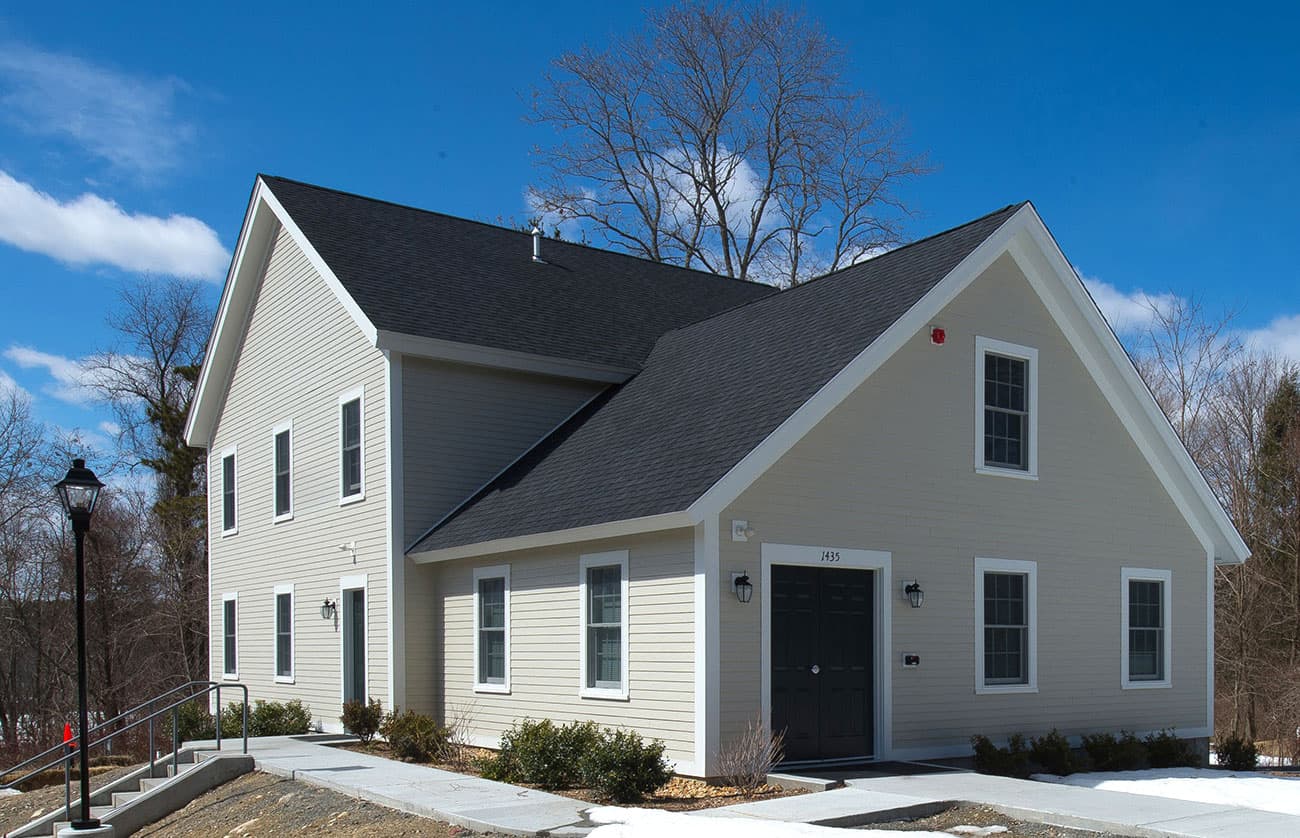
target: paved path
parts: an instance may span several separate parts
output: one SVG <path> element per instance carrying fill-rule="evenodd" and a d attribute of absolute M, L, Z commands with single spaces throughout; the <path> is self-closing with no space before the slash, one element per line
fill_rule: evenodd
<path fill-rule="evenodd" d="M 540 832 L 557 836 L 585 835 L 590 828 L 580 812 L 593 804 L 540 791 L 393 760 L 290 737 L 269 737 L 249 740 L 249 751 L 260 771 L 325 787 L 399 810 L 480 831 L 532 836 Z M 201 748 L 215 743 L 187 743 Z"/>

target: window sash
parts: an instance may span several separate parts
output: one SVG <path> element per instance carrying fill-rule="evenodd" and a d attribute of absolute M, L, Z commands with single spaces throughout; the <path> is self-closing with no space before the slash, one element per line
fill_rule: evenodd
<path fill-rule="evenodd" d="M 281 677 L 291 677 L 293 672 L 292 627 L 292 593 L 276 594 L 276 676 Z"/>
<path fill-rule="evenodd" d="M 586 629 L 587 663 L 586 683 L 589 688 L 621 689 L 623 682 L 622 651 L 622 618 L 625 605 L 622 600 L 622 565 L 607 565 L 587 568 L 587 625 Z"/>
<path fill-rule="evenodd" d="M 988 685 L 1025 684 L 1029 683 L 1028 670 L 1029 627 L 1028 622 L 1029 605 L 1028 598 L 1029 582 L 1027 574 L 985 571 L 983 580 L 984 590 L 984 683 Z"/>
<path fill-rule="evenodd" d="M 1161 681 L 1165 678 L 1164 643 L 1164 583 L 1157 580 L 1129 579 L 1129 626 L 1128 633 L 1129 645 L 1128 676 L 1130 681 Z"/>
<path fill-rule="evenodd" d="M 275 476 L 274 497 L 275 512 L 277 516 L 288 514 L 291 510 L 291 463 L 290 430 L 285 430 L 275 435 Z"/>
<path fill-rule="evenodd" d="M 481 628 L 479 634 L 478 683 L 500 685 L 505 683 L 505 628 Z"/>
<path fill-rule="evenodd" d="M 222 459 L 222 504 L 223 530 L 228 531 L 234 529 L 236 525 L 235 488 L 235 455 L 231 454 Z"/>
<path fill-rule="evenodd" d="M 237 601 L 232 599 L 223 601 L 223 673 L 232 675 L 237 673 Z"/>
<path fill-rule="evenodd" d="M 984 401 L 984 460 L 986 465 L 1023 470 L 1028 470 L 1029 438 L 1028 406 L 1029 400 L 1028 360 L 985 352 Z"/>
<path fill-rule="evenodd" d="M 361 406 L 360 399 L 354 399 L 342 405 L 341 410 L 342 439 L 341 464 L 342 496 L 347 497 L 362 493 Z"/>

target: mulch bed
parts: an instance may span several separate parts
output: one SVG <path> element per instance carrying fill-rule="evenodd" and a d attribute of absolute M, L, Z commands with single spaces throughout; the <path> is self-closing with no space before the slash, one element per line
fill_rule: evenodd
<path fill-rule="evenodd" d="M 905 831 L 950 831 L 959 826 L 986 827 L 1004 826 L 1007 831 L 988 833 L 999 838 L 1072 838 L 1120 838 L 1114 834 L 1056 826 L 1012 818 L 991 807 L 975 805 L 958 805 L 930 817 L 871 824 L 859 828 L 868 829 Z"/>
<path fill-rule="evenodd" d="M 639 807 L 677 811 L 691 811 L 806 794 L 804 789 L 788 789 L 776 786 L 764 786 L 755 793 L 747 795 L 735 787 L 712 784 L 696 779 L 675 776 L 666 785 L 635 805 Z M 454 763 L 443 762 L 421 763 L 443 770 L 475 776 L 481 776 L 476 766 L 478 760 L 496 753 L 488 749 L 468 747 L 464 749 L 462 758 Z M 366 745 L 357 742 L 341 743 L 333 747 L 397 760 L 386 743 L 376 740 Z M 547 790 L 556 794 L 598 805 L 609 803 L 590 789 L 579 789 Z M 534 788 L 541 787 L 520 783 L 524 786 Z"/>

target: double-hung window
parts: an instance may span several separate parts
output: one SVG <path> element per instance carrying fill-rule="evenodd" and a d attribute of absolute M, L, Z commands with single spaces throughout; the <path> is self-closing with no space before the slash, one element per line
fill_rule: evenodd
<path fill-rule="evenodd" d="M 509 660 L 509 633 L 510 579 L 509 566 L 475 568 L 474 574 L 475 672 L 475 691 L 508 693 L 510 689 Z"/>
<path fill-rule="evenodd" d="M 364 498 L 363 427 L 363 390 L 358 388 L 340 396 L 340 503 L 346 503 Z"/>
<path fill-rule="evenodd" d="M 1037 349 L 977 336 L 975 357 L 976 405 L 976 470 L 981 473 L 1033 478 L 1037 476 Z"/>
<path fill-rule="evenodd" d="M 273 430 L 273 468 L 274 482 L 273 487 L 274 521 L 288 520 L 293 517 L 292 494 L 292 426 L 290 422 L 278 424 Z"/>
<path fill-rule="evenodd" d="M 976 693 L 1036 692 L 1036 562 L 976 558 L 975 563 L 976 612 L 978 621 L 976 632 Z"/>
<path fill-rule="evenodd" d="M 279 585 L 274 588 L 274 645 L 275 681 L 282 683 L 294 683 L 294 656 L 293 585 Z"/>
<path fill-rule="evenodd" d="M 222 535 L 229 535 L 237 533 L 236 485 L 236 449 L 232 447 L 222 452 L 221 457 L 221 471 Z"/>
<path fill-rule="evenodd" d="M 223 669 L 223 677 L 227 679 L 238 679 L 237 642 L 237 624 L 238 598 L 237 593 L 228 593 L 223 595 L 222 602 Z"/>
<path fill-rule="evenodd" d="M 628 695 L 628 551 L 615 551 L 606 553 L 585 555 L 580 558 L 581 638 L 581 680 L 580 695 L 584 697 L 626 699 Z"/>
<path fill-rule="evenodd" d="M 1171 593 L 1171 571 L 1165 570 L 1126 567 L 1121 570 L 1122 598 L 1122 687 L 1127 688 L 1159 688 L 1171 686 L 1170 668 L 1171 648 L 1170 615 Z"/>

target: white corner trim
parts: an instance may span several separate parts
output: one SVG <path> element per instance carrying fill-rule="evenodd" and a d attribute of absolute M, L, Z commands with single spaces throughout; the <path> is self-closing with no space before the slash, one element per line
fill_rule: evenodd
<path fill-rule="evenodd" d="M 337 431 L 336 451 L 337 455 L 338 502 L 340 506 L 356 503 L 366 498 L 366 468 L 365 464 L 367 439 L 365 430 L 366 410 L 365 388 L 364 383 L 338 394 Z M 342 467 L 343 449 L 343 407 L 354 400 L 359 402 L 360 469 L 360 492 L 350 495 L 344 494 Z"/>
<path fill-rule="evenodd" d="M 222 668 L 220 674 L 221 680 L 235 681 L 239 680 L 239 662 L 238 664 L 240 646 L 239 633 L 240 611 L 238 603 L 238 592 L 228 592 L 222 594 L 221 622 L 221 632 L 220 639 L 222 652 L 221 659 Z M 233 671 L 228 671 L 226 666 L 227 662 L 225 654 L 225 602 L 235 602 L 234 632 L 235 636 L 235 665 Z"/>
<path fill-rule="evenodd" d="M 274 585 L 271 614 L 271 653 L 272 673 L 275 683 L 288 684 L 295 684 L 296 662 L 296 597 L 293 583 Z M 278 675 L 278 643 L 278 615 L 277 606 L 279 597 L 285 594 L 289 596 L 290 607 L 289 634 L 290 639 L 289 668 L 289 675 L 285 676 Z"/>
<path fill-rule="evenodd" d="M 403 359 L 399 353 L 385 352 L 385 408 L 387 412 L 384 431 L 385 449 L 385 483 L 384 492 L 388 522 L 386 541 L 388 560 L 385 576 L 386 605 L 388 701 L 390 706 L 404 706 L 406 702 L 405 616 L 405 580 L 406 560 L 403 548 L 404 528 L 404 434 L 402 417 Z"/>
<path fill-rule="evenodd" d="M 471 365 L 543 374 L 606 383 L 621 383 L 636 373 L 636 369 L 516 351 L 383 330 L 378 330 L 375 344 L 379 349 L 424 358 Z"/>
<path fill-rule="evenodd" d="M 270 461 L 272 516 L 272 524 L 293 520 L 295 508 L 294 487 L 294 474 L 296 470 L 295 443 L 295 434 L 293 430 L 293 419 L 289 419 L 276 423 L 271 430 Z M 279 435 L 287 431 L 289 435 L 289 485 L 288 512 L 281 514 L 276 512 L 276 487 L 277 481 L 276 458 L 276 440 Z"/>
<path fill-rule="evenodd" d="M 617 550 L 581 555 L 579 561 L 579 586 L 580 608 L 579 637 L 580 658 L 579 665 L 579 698 L 629 701 L 629 613 L 630 609 L 629 550 Z M 618 565 L 621 571 L 621 644 L 621 684 L 618 688 L 587 686 L 588 646 L 587 637 L 588 603 L 587 577 L 590 568 Z"/>
<path fill-rule="evenodd" d="M 1126 690 L 1137 689 L 1159 689 L 1172 687 L 1172 640 L 1173 636 L 1172 617 L 1172 571 L 1165 569 L 1122 567 L 1121 573 L 1121 687 Z M 1161 608 L 1163 650 L 1163 678 L 1154 680 L 1131 680 L 1129 670 L 1130 637 L 1129 632 L 1130 581 L 1160 581 L 1162 597 Z"/>
<path fill-rule="evenodd" d="M 1212 737 L 1215 725 L 1215 600 L 1216 566 L 1212 549 L 1207 548 L 1207 561 L 1206 596 L 1207 600 L 1206 615 L 1206 672 L 1207 713 L 1206 726 L 1210 732 L 1206 735 Z"/>
<path fill-rule="evenodd" d="M 974 385 L 973 398 L 975 413 L 975 425 L 974 468 L 977 473 L 1033 480 L 1038 479 L 1038 377 L 1038 349 L 977 335 L 974 348 Z M 988 353 L 1026 361 L 1027 371 L 1027 418 L 1028 448 L 1027 470 L 986 464 L 984 457 L 985 411 L 985 357 Z"/>
<path fill-rule="evenodd" d="M 1037 587 L 1037 562 L 983 557 L 976 556 L 974 560 L 974 593 L 975 691 L 976 695 L 995 694 L 1038 693 L 1037 673 L 1038 630 Z M 984 670 L 984 593 L 983 577 L 986 572 L 1024 574 L 1027 578 L 1026 604 L 1027 608 L 1027 682 L 1020 684 L 986 684 Z"/>
<path fill-rule="evenodd" d="M 697 522 L 686 512 L 676 512 L 552 531 L 498 539 L 453 547 L 408 553 L 414 562 L 423 564 L 492 555 L 500 553 L 592 540 L 621 537 L 638 534 L 693 526 Z"/>
<path fill-rule="evenodd" d="M 694 637 L 695 671 L 694 722 L 695 748 L 694 765 L 705 777 L 712 773 L 720 746 L 720 586 L 720 529 L 718 516 L 711 516 L 696 526 L 694 544 Z"/>
<path fill-rule="evenodd" d="M 473 568 L 472 612 L 473 616 L 473 689 L 475 693 L 510 694 L 511 690 L 511 593 L 510 564 Z M 480 682 L 481 664 L 480 633 L 481 627 L 480 604 L 480 581 L 484 579 L 504 579 L 504 675 L 502 683 Z"/>
<path fill-rule="evenodd" d="M 219 506 L 221 518 L 220 536 L 223 538 L 238 534 L 239 511 L 240 501 L 239 477 L 240 461 L 237 451 L 237 445 L 232 444 L 222 449 L 217 459 L 218 467 L 216 471 L 218 485 L 220 489 L 219 496 Z M 234 508 L 234 526 L 227 529 L 224 525 L 225 477 L 224 463 L 227 458 L 233 458 Z"/>
<path fill-rule="evenodd" d="M 720 513 L 786 452 L 854 391 L 891 356 L 909 340 L 925 329 L 938 313 L 987 268 L 1007 249 L 1014 235 L 1033 213 L 1032 207 L 1026 204 L 961 261 L 952 271 L 824 385 L 817 393 L 794 412 L 690 506 L 689 511 L 695 520 Z"/>
<path fill-rule="evenodd" d="M 760 648 L 761 718 L 770 728 L 772 721 L 771 682 L 771 569 L 773 565 L 815 566 L 875 571 L 877 577 L 873 581 L 874 613 L 873 686 L 875 691 L 874 754 L 870 755 L 879 760 L 894 758 L 892 731 L 893 605 L 892 554 L 886 551 L 828 546 L 794 545 L 763 542 L 760 546 Z M 825 564 L 826 553 L 837 553 L 840 559 L 833 564 Z"/>

